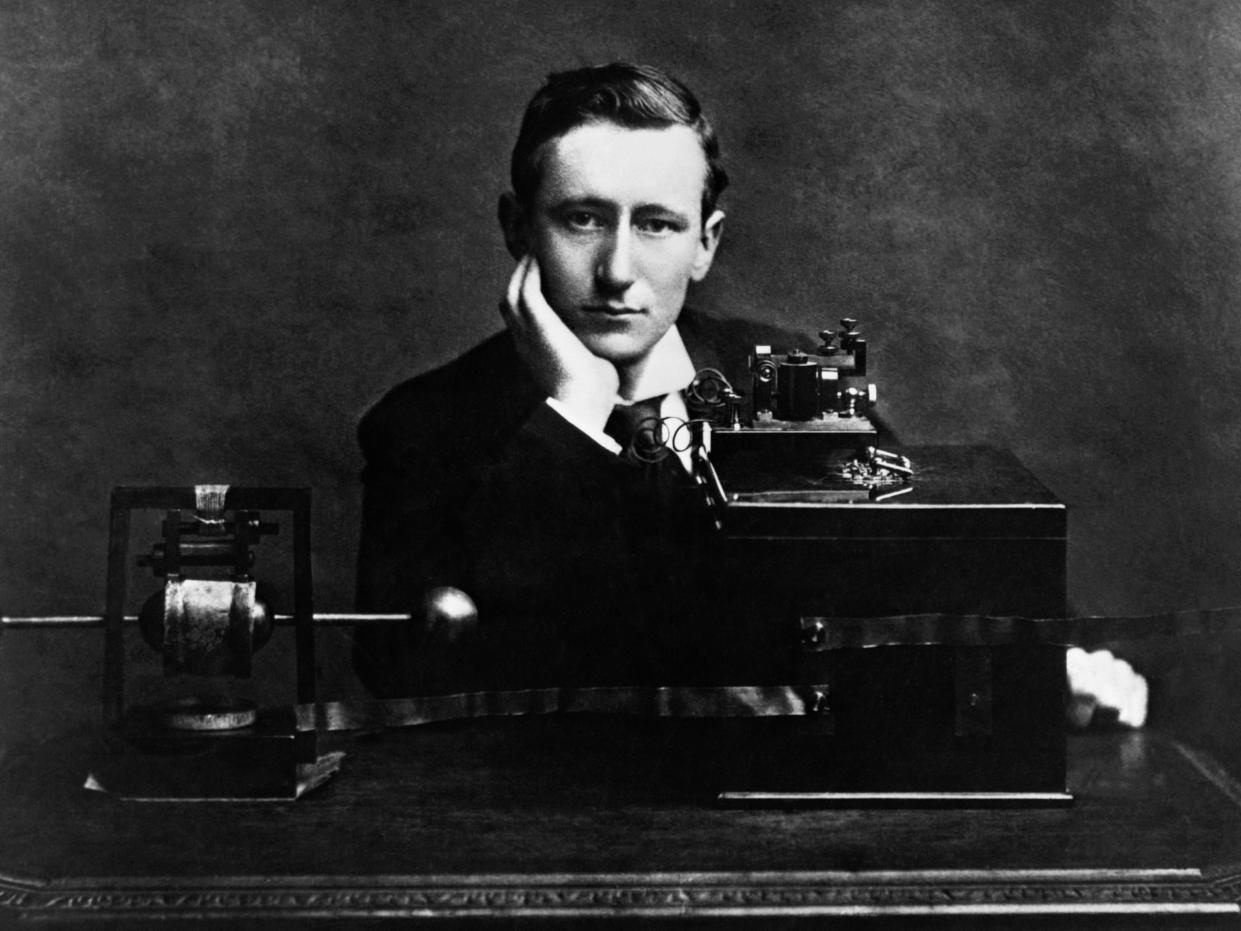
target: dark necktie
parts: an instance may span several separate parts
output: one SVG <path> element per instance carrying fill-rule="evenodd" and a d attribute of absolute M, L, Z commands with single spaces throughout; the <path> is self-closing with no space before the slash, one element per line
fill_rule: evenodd
<path fill-rule="evenodd" d="M 631 479 L 626 482 L 634 509 L 632 516 L 643 513 L 642 521 L 662 523 L 677 520 L 693 482 L 672 447 L 674 428 L 667 425 L 660 419 L 660 410 L 664 396 L 658 396 L 628 405 L 616 405 L 604 429 L 606 434 L 616 440 L 621 447 L 621 459 L 632 467 Z"/>
<path fill-rule="evenodd" d="M 622 450 L 621 455 L 627 461 L 637 464 L 651 464 L 670 455 L 671 451 L 664 443 L 668 438 L 667 431 L 660 419 L 660 410 L 664 396 L 658 396 L 626 405 L 616 405 L 604 428 L 605 433 L 617 441 Z"/>
<path fill-rule="evenodd" d="M 629 627 L 615 648 L 616 654 L 632 655 L 631 664 L 640 680 L 665 682 L 667 676 L 694 669 L 696 617 L 704 601 L 703 568 L 710 560 L 704 558 L 703 518 L 696 487 L 672 446 L 679 441 L 673 438 L 678 420 L 667 426 L 660 420 L 661 396 L 626 405 L 617 405 L 603 429 L 622 446 L 621 459 L 627 465 L 618 477 L 619 523 L 629 551 L 623 566 L 626 596 L 634 598 Z"/>

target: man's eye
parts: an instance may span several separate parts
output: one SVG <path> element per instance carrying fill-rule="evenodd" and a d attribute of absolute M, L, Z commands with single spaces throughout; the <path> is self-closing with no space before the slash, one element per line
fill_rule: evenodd
<path fill-rule="evenodd" d="M 652 235 L 667 235 L 680 231 L 680 225 L 672 220 L 661 218 L 648 218 L 639 222 L 637 225 L 640 231 Z"/>
<path fill-rule="evenodd" d="M 566 215 L 565 220 L 567 224 L 574 229 L 587 230 L 599 229 L 603 227 L 603 220 L 598 214 L 588 211 L 574 211 Z"/>

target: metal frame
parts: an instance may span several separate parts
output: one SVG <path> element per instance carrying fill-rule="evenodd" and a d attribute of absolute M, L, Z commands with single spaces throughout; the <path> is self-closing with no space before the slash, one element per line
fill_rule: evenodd
<path fill-rule="evenodd" d="M 125 660 L 123 636 L 129 567 L 130 516 L 134 510 L 194 510 L 196 506 L 195 486 L 120 486 L 113 490 L 111 498 L 104 639 L 103 717 L 107 726 L 119 724 L 124 714 Z M 297 702 L 302 705 L 316 702 L 316 676 L 311 549 L 311 493 L 309 488 L 251 487 L 229 487 L 225 500 L 225 510 L 257 510 L 290 512 L 293 520 L 294 592 L 293 621 L 295 628 Z"/>

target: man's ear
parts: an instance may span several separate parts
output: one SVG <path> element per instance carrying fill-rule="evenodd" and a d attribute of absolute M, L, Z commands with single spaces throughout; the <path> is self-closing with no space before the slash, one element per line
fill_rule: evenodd
<path fill-rule="evenodd" d="M 504 236 L 507 249 L 514 260 L 519 261 L 530 251 L 527 220 L 525 212 L 515 194 L 508 192 L 500 196 L 498 204 L 498 217 Z"/>
<path fill-rule="evenodd" d="M 725 215 L 722 211 L 716 210 L 704 224 L 699 239 L 697 254 L 691 270 L 691 279 L 696 282 L 700 281 L 705 277 L 711 266 L 722 234 Z"/>

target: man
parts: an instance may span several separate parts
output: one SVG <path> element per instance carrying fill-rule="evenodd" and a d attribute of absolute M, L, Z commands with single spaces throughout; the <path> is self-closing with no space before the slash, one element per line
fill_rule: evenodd
<path fill-rule="evenodd" d="M 735 369 L 750 343 L 787 341 L 776 330 L 739 321 L 712 321 L 684 311 L 687 288 L 708 274 L 725 220 L 717 201 L 727 182 L 714 132 L 690 90 L 655 68 L 619 63 L 552 75 L 527 108 L 512 159 L 512 189 L 498 206 L 506 244 L 517 265 L 500 310 L 507 329 L 444 368 L 394 388 L 361 422 L 360 439 L 367 460 L 359 581 L 359 607 L 373 611 L 409 611 L 436 585 L 459 587 L 478 604 L 478 633 L 443 653 L 418 642 L 417 625 L 358 631 L 356 655 L 358 670 L 371 689 L 385 696 L 468 687 L 659 682 L 694 679 L 709 606 L 711 547 L 705 510 L 683 461 L 674 454 L 654 464 L 634 459 L 635 425 L 658 416 L 673 424 L 688 417 L 683 391 L 699 367 Z"/>
<path fill-rule="evenodd" d="M 618 63 L 552 75 L 527 108 L 511 160 L 512 191 L 501 198 L 498 213 L 509 253 L 518 262 L 499 310 L 507 329 L 448 366 L 396 387 L 364 417 L 358 433 L 367 461 L 358 584 L 360 610 L 417 613 L 428 591 L 442 585 L 461 589 L 478 604 L 479 629 L 445 643 L 428 641 L 420 624 L 361 628 L 355 635 L 355 666 L 370 689 L 381 695 L 558 684 L 672 684 L 711 679 L 713 631 L 713 537 L 686 465 L 672 456 L 653 464 L 633 460 L 634 425 L 646 415 L 675 423 L 689 418 L 683 393 L 698 368 L 719 368 L 740 385 L 739 361 L 752 344 L 792 345 L 796 337 L 749 321 L 708 319 L 683 308 L 688 287 L 709 273 L 724 225 L 718 199 L 728 182 L 712 127 L 689 89 L 657 68 Z M 1145 685 L 1127 664 L 1100 655 L 1085 663 L 1072 653 L 1069 665 L 1072 721 L 1085 724 L 1097 706 L 1120 707 L 1122 720 L 1140 724 L 1145 715 Z"/>

